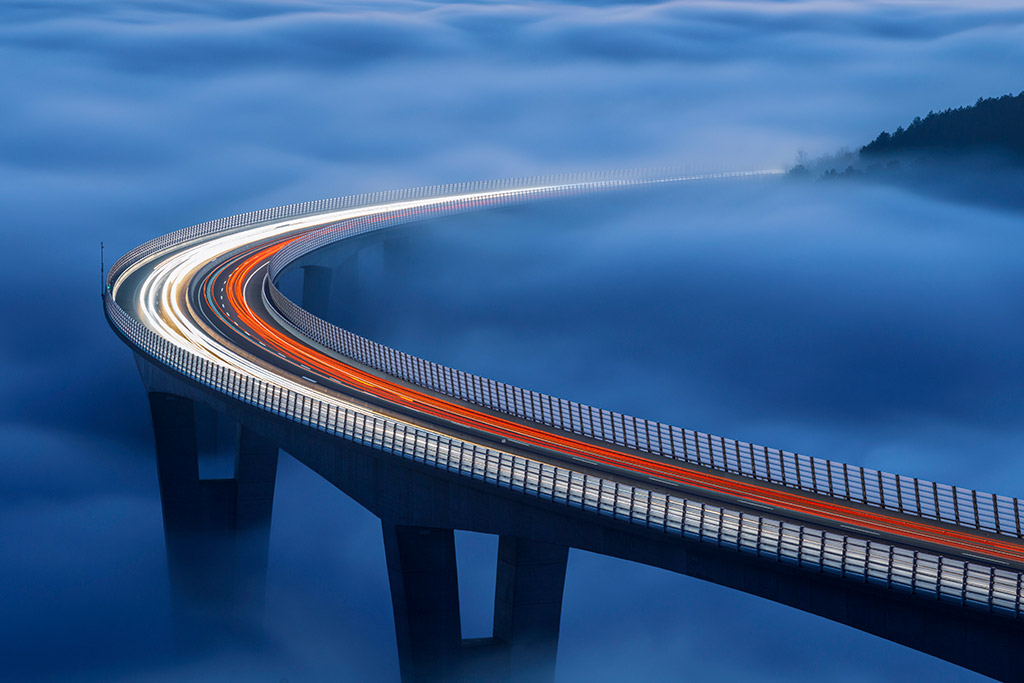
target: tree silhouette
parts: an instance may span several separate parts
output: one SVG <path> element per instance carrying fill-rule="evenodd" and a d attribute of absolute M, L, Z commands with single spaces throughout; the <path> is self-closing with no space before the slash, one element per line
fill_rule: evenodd
<path fill-rule="evenodd" d="M 925 118 L 916 117 L 905 130 L 901 125 L 892 135 L 884 131 L 873 141 L 861 148 L 860 152 L 863 157 L 879 157 L 914 151 L 927 151 L 945 153 L 972 152 L 1002 152 L 1024 159 L 1024 91 L 1016 96 L 1008 94 L 998 98 L 978 99 L 975 105 L 946 110 L 939 113 L 930 112 Z"/>

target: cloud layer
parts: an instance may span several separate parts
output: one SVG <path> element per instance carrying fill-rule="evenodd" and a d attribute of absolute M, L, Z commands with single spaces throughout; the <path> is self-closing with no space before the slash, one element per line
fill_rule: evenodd
<path fill-rule="evenodd" d="M 393 187 L 554 171 L 668 164 L 737 168 L 785 166 L 801 147 L 812 155 L 863 142 L 916 116 L 1023 88 L 1024 11 L 1011 2 L 773 2 L 553 3 L 111 2 L 5 2 L 0 9 L 0 74 L 7 91 L 0 112 L 0 190 L 8 258 L 0 274 L 5 325 L 0 328 L 0 586 L 0 658 L 20 680 L 321 679 L 329 674 L 363 680 L 398 676 L 377 521 L 286 458 L 281 465 L 268 591 L 271 648 L 181 662 L 169 649 L 161 528 L 146 409 L 130 355 L 108 331 L 100 313 L 98 243 L 104 239 L 108 263 L 139 242 L 187 224 L 270 205 Z M 1006 492 L 1024 480 L 1012 454 L 1019 451 L 1020 275 L 1014 263 L 1019 217 L 883 188 L 763 184 L 600 199 L 455 220 L 413 235 L 402 252 L 367 267 L 362 284 L 387 309 L 360 311 L 366 329 L 413 352 L 594 403 L 809 452 Z M 742 595 L 605 558 L 572 555 L 558 675 L 568 681 L 642 668 L 654 678 L 686 670 L 701 680 L 886 680 L 901 675 L 971 681 L 972 676 L 908 651 Z M 483 575 L 494 554 L 489 540 L 465 536 L 466 575 Z M 466 622 L 482 629 L 490 608 L 467 599 Z M 755 646 L 749 659 L 734 654 L 735 636 Z M 471 268 L 439 275 L 430 261 Z M 305 533 L 314 516 L 323 535 Z M 596 629 L 610 619 L 621 632 Z"/>

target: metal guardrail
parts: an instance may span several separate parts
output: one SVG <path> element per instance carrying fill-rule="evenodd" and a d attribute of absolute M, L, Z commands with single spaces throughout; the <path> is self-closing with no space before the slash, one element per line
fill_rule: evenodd
<path fill-rule="evenodd" d="M 957 560 L 873 540 L 859 539 L 636 487 L 465 442 L 267 383 L 196 355 L 164 339 L 125 312 L 108 294 L 104 305 L 109 322 L 136 351 L 192 381 L 228 397 L 309 428 L 462 476 L 571 508 L 775 562 L 1020 620 L 1024 590 L 1020 573 L 977 563 Z"/>
<path fill-rule="evenodd" d="M 410 201 L 444 197 L 456 193 L 460 194 L 493 192 L 552 185 L 596 183 L 623 183 L 623 181 L 667 177 L 669 169 L 635 169 L 620 171 L 543 175 L 527 177 L 445 184 L 360 194 L 298 203 L 248 212 L 205 222 L 172 232 L 140 245 L 128 252 L 112 265 L 107 274 L 106 285 L 111 286 L 130 264 L 181 244 L 229 230 L 265 222 L 333 211 L 353 209 L 398 201 Z M 751 174 L 750 172 L 701 174 L 707 177 L 725 177 Z"/>
<path fill-rule="evenodd" d="M 703 467 L 891 511 L 1022 539 L 1021 504 L 1017 499 L 790 452 L 638 418 L 537 392 L 463 371 L 420 358 L 362 337 L 308 313 L 281 293 L 274 281 L 292 262 L 312 252 L 345 239 L 424 218 L 455 214 L 480 208 L 482 204 L 501 205 L 541 197 L 563 196 L 579 190 L 568 188 L 527 190 L 522 196 L 498 199 L 451 200 L 437 205 L 344 220 L 304 235 L 279 251 L 270 262 L 270 301 L 282 317 L 308 338 L 356 362 L 446 396 L 529 421 L 618 446 L 667 457 Z"/>
<path fill-rule="evenodd" d="M 947 558 L 874 540 L 860 539 L 640 488 L 491 449 L 397 422 L 306 393 L 276 386 L 196 355 L 157 334 L 122 309 L 108 292 L 103 296 L 107 321 L 135 351 L 185 378 L 223 395 L 308 428 L 459 475 L 574 509 L 783 564 L 845 578 L 1020 620 L 1022 612 L 1022 574 L 984 564 Z M 193 227 L 139 246 L 112 268 L 108 284 L 136 260 L 142 260 L 191 239 L 273 218 L 267 212 L 254 212 Z M 505 407 L 526 405 L 520 395 L 496 393 L 495 385 L 468 385 L 452 380 L 452 369 L 433 375 L 439 386 L 460 387 L 474 396 L 487 397 Z M 601 424 L 615 433 L 615 423 L 590 422 L 581 405 L 555 398 L 533 415 L 571 415 L 573 405 L 581 406 L 572 425 Z M 700 453 L 697 443 L 678 432 L 660 431 L 644 443 L 651 444 L 661 438 Z M 283 208 L 297 213 L 316 211 L 295 208 L 321 204 L 315 202 Z M 392 349 L 386 363 L 402 365 Z M 461 192 L 464 186 L 446 190 L 427 188 L 422 191 Z M 379 195 L 379 201 L 390 201 L 390 192 Z M 601 432 L 592 426 L 592 434 L 599 439 Z"/>

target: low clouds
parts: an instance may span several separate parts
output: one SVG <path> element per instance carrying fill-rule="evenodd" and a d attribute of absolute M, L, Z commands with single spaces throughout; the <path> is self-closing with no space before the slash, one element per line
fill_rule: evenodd
<path fill-rule="evenodd" d="M 4 162 L 23 167 L 130 168 L 151 173 L 153 168 L 172 168 L 180 177 L 248 152 L 283 162 L 308 188 L 308 157 L 325 160 L 336 182 L 401 183 L 597 166 L 672 162 L 767 166 L 789 162 L 801 144 L 814 154 L 865 137 L 930 108 L 943 108 L 1015 88 L 1024 14 L 1019 9 L 836 2 L 742 3 L 705 2 L 614 5 L 610 6 L 398 3 L 388 6 L 366 5 L 234 3 L 216 8 L 136 3 L 66 3 L 43 10 L 6 5 L 0 44 L 10 66 L 4 76 L 23 93 L 1 117 L 16 134 L 2 141 Z M 1003 59 L 968 53 L 984 45 Z"/>
<path fill-rule="evenodd" d="M 721 62 L 761 55 L 773 59 L 792 57 L 794 49 L 814 50 L 858 47 L 836 40 L 878 47 L 886 43 L 935 41 L 978 30 L 1019 28 L 1024 21 L 1024 11 L 1010 4 L 966 7 L 958 3 L 934 3 L 924 8 L 901 3 L 810 1 L 787 3 L 733 2 L 689 2 L 582 4 L 446 3 L 296 3 L 283 6 L 244 1 L 215 7 L 151 3 L 7 5 L 8 24 L 3 32 L 9 43 L 47 54 L 62 54 L 100 60 L 114 69 L 192 77 L 275 67 L 334 72 L 402 58 L 424 58 L 433 61 L 470 56 L 494 63 L 573 60 Z"/>
<path fill-rule="evenodd" d="M 794 182 L 787 179 L 697 185 L 524 208 L 486 217 L 466 216 L 413 234 L 396 259 L 367 280 L 366 334 L 423 356 L 555 394 L 717 433 L 837 457 L 834 442 L 818 446 L 807 436 L 794 441 L 787 424 L 823 425 L 846 437 L 841 459 L 863 463 L 878 442 L 920 430 L 925 441 L 937 432 L 968 428 L 990 430 L 989 458 L 1012 468 L 1012 459 L 1002 457 L 1004 430 L 1014 430 L 1024 406 L 1016 390 L 1024 380 L 1015 357 L 1024 337 L 1016 294 L 1024 284 L 1016 261 L 1019 215 L 988 208 L 950 204 L 885 186 Z M 1003 478 L 957 469 L 960 438 L 913 469 L 923 476 L 957 473 L 981 489 L 1006 489 Z M 369 314 L 376 304 L 395 312 L 384 319 Z"/>
<path fill-rule="evenodd" d="M 0 188 L 7 259 L 0 275 L 5 326 L 0 331 L 0 420 L 4 433 L 0 511 L 4 657 L 21 679 L 245 678 L 255 668 L 300 680 L 338 669 L 365 680 L 394 651 L 382 565 L 376 521 L 301 471 L 283 465 L 270 568 L 271 654 L 231 653 L 216 661 L 176 661 L 168 649 L 161 532 L 145 404 L 130 354 L 107 329 L 99 307 L 98 241 L 106 242 L 107 263 L 145 239 L 212 218 L 287 202 L 395 187 L 556 171 L 665 164 L 742 168 L 782 167 L 803 147 L 812 156 L 865 141 L 918 115 L 1023 88 L 1024 12 L 1013 3 L 887 2 L 431 3 L 427 2 L 83 2 L 5 2 L 0 9 L 0 73 L 7 90 L 0 116 Z M 1018 216 L 882 188 L 762 185 L 626 199 L 611 197 L 460 219 L 409 241 L 419 253 L 493 265 L 473 285 L 402 255 L 409 279 L 392 286 L 366 275 L 403 324 L 370 328 L 426 355 L 612 407 L 801 450 L 988 488 L 1024 478 L 1009 454 L 1020 451 L 1017 295 L 1023 289 L 1012 258 Z M 734 609 L 704 603 L 722 634 L 743 626 L 752 612 L 767 625 L 750 637 L 783 646 L 782 631 L 817 633 L 817 620 L 736 595 Z M 615 658 L 614 643 L 587 629 L 603 615 L 582 593 L 570 593 L 560 674 L 568 681 L 587 673 L 592 642 Z M 902 661 L 946 679 L 970 676 L 870 639 L 850 638 L 848 662 L 808 664 L 808 677 L 839 677 L 859 660 Z M 691 622 L 665 617 L 658 652 L 638 642 L 621 657 L 643 656 L 652 674 L 679 671 L 670 645 L 698 638 Z M 706 646 L 703 680 L 752 676 L 748 665 Z M 618 570 L 599 560 L 579 562 L 569 585 L 599 591 Z M 699 583 L 661 576 L 659 600 L 688 605 L 706 592 Z M 58 665 L 39 644 L 52 622 L 74 658 Z M 795 668 L 766 659 L 756 675 L 791 680 Z M 650 610 L 612 610 L 627 631 Z M 654 581 L 642 569 L 627 570 L 620 587 Z M 320 510 L 324 537 L 306 534 L 311 508 Z M 509 337 L 508 318 L 533 337 Z M 489 231 L 486 240 L 464 232 L 470 224 Z M 625 602 L 649 600 L 641 586 Z"/>

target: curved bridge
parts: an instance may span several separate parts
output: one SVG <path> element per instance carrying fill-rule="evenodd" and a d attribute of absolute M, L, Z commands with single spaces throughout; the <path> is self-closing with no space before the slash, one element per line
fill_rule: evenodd
<path fill-rule="evenodd" d="M 133 249 L 110 269 L 103 301 L 114 331 L 133 349 L 150 397 L 174 594 L 187 601 L 206 583 L 224 581 L 224 571 L 199 571 L 195 540 L 216 530 L 233 538 L 225 566 L 264 569 L 278 446 L 312 468 L 382 518 L 403 679 L 435 679 L 481 666 L 491 675 L 552 677 L 567 550 L 575 547 L 659 566 L 766 597 L 854 626 L 1003 680 L 1018 680 L 1024 665 L 1022 610 L 1024 552 L 1018 499 L 857 467 L 623 415 L 483 378 L 403 353 L 341 329 L 315 315 L 323 310 L 331 271 L 307 264 L 304 271 L 304 306 L 292 301 L 276 286 L 280 277 L 330 244 L 386 238 L 398 225 L 466 211 L 654 183 L 706 183 L 778 172 L 690 175 L 611 174 L 471 183 L 323 200 L 234 216 L 174 232 Z M 460 636 L 453 528 L 500 534 L 494 637 L 467 649 Z M 240 423 L 235 476 L 227 481 L 198 478 L 194 403 L 208 405 Z M 233 585 L 235 606 L 259 606 L 259 585 L 247 593 Z"/>

